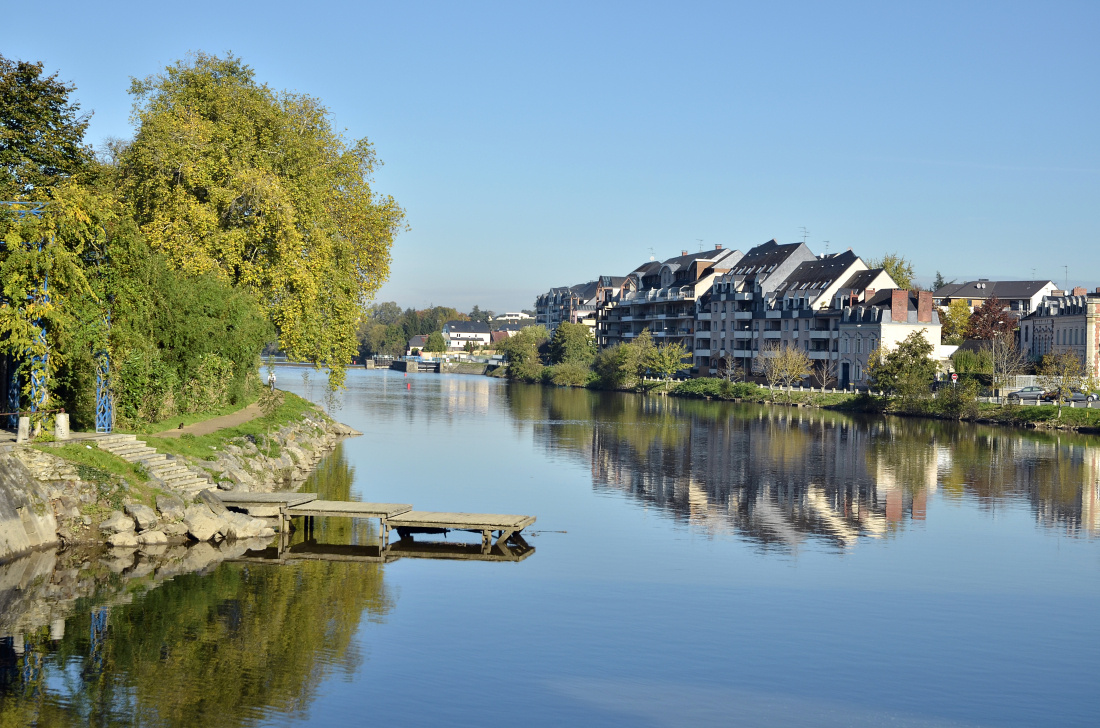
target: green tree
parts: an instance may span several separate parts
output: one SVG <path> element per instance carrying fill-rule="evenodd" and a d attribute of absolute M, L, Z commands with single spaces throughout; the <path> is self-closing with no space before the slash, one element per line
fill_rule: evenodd
<path fill-rule="evenodd" d="M 690 353 L 686 346 L 676 342 L 653 347 L 650 351 L 647 360 L 647 364 L 652 371 L 661 375 L 663 379 L 668 379 L 677 372 L 685 368 L 684 358 Z"/>
<path fill-rule="evenodd" d="M 812 362 L 806 353 L 800 348 L 796 346 L 780 346 L 773 344 L 765 347 L 757 356 L 757 368 L 762 370 L 770 386 L 786 387 L 788 402 L 791 398 L 790 391 L 794 384 L 801 381 L 813 372 Z"/>
<path fill-rule="evenodd" d="M 941 271 L 936 271 L 935 279 L 932 286 L 932 290 L 936 291 L 942 288 L 947 285 L 955 284 L 955 278 L 950 281 L 946 281 L 940 272 Z"/>
<path fill-rule="evenodd" d="M 595 358 L 596 349 L 595 341 L 590 328 L 584 324 L 564 322 L 559 325 L 551 338 L 549 350 L 551 364 L 571 363 L 589 366 Z"/>
<path fill-rule="evenodd" d="M 880 347 L 873 352 L 868 361 L 869 384 L 885 392 L 887 396 L 896 395 L 911 403 L 929 396 L 931 385 L 938 367 L 931 357 L 934 347 L 926 338 L 926 329 L 913 332 L 894 348 L 887 351 Z"/>
<path fill-rule="evenodd" d="M 908 290 L 913 287 L 913 278 L 915 274 L 915 270 L 911 262 L 896 252 L 885 254 L 881 259 L 872 259 L 868 264 L 870 268 L 882 268 L 894 281 L 897 287 Z"/>
<path fill-rule="evenodd" d="M 492 310 L 481 310 L 476 304 L 468 315 L 469 321 L 484 323 L 488 324 L 494 313 Z"/>
<path fill-rule="evenodd" d="M 504 354 L 508 363 L 508 374 L 509 378 L 525 381 L 537 381 L 541 379 L 543 368 L 539 350 L 549 337 L 544 326 L 529 326 L 523 328 L 519 333 L 501 342 L 500 349 Z"/>
<path fill-rule="evenodd" d="M 0 55 L 0 199 L 48 199 L 54 187 L 63 180 L 77 173 L 93 159 L 91 149 L 82 142 L 90 119 L 90 114 L 80 114 L 80 105 L 69 99 L 76 87 L 58 80 L 57 73 L 45 77 L 43 64 L 9 60 Z"/>
<path fill-rule="evenodd" d="M 940 310 L 942 344 L 959 345 L 963 343 L 970 325 L 971 313 L 965 299 L 953 299 L 946 308 Z"/>
<path fill-rule="evenodd" d="M 341 386 L 345 366 L 357 349 L 356 333 L 361 302 L 370 298 L 388 276 L 392 239 L 403 223 L 404 213 L 391 196 L 380 196 L 371 189 L 370 178 L 377 158 L 367 139 L 348 142 L 333 130 L 327 109 L 311 96 L 275 91 L 257 82 L 252 69 L 233 56 L 222 58 L 201 53 L 169 66 L 163 74 L 132 82 L 137 137 L 121 154 L 118 170 L 120 188 L 152 249 L 163 252 L 173 266 L 192 274 L 214 272 L 257 293 L 269 312 L 286 355 L 330 368 L 330 386 Z"/>
<path fill-rule="evenodd" d="M 447 349 L 447 343 L 441 332 L 432 332 L 428 337 L 425 343 L 424 350 L 429 352 L 438 353 L 444 353 Z"/>

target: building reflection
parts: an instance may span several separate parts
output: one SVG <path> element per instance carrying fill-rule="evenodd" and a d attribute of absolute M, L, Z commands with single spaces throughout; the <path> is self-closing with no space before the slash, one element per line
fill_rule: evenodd
<path fill-rule="evenodd" d="M 733 534 L 756 543 L 762 549 L 796 550 L 809 539 L 847 550 L 863 538 L 888 538 L 927 519 L 931 495 L 941 488 L 943 499 L 972 499 L 984 508 L 1027 507 L 1041 526 L 1083 536 L 1100 534 L 1100 445 L 1084 436 L 1049 437 L 1038 433 L 932 420 L 852 417 L 833 412 L 777 406 L 768 407 L 512 385 L 508 391 L 514 417 L 532 425 L 536 442 L 555 455 L 587 460 L 595 489 L 618 490 L 704 532 Z"/>

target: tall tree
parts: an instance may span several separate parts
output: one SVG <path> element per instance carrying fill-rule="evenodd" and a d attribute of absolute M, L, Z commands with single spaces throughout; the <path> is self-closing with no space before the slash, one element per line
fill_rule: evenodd
<path fill-rule="evenodd" d="M 282 348 L 289 356 L 328 366 L 331 386 L 342 384 L 344 368 L 356 351 L 356 331 L 362 303 L 375 293 L 388 276 L 392 241 L 405 215 L 392 197 L 375 194 L 370 183 L 377 157 L 366 138 L 348 142 L 332 128 L 328 111 L 316 98 L 287 92 L 278 93 L 256 81 L 253 71 L 238 58 L 198 54 L 169 66 L 163 74 L 131 82 L 138 130 L 134 141 L 121 154 L 118 168 L 121 190 L 149 243 L 177 267 L 191 273 L 214 272 L 255 291 L 268 308 Z"/>
<path fill-rule="evenodd" d="M 915 270 L 911 262 L 897 252 L 885 254 L 881 259 L 871 259 L 868 264 L 870 268 L 882 268 L 894 281 L 899 289 L 912 289 Z"/>
<path fill-rule="evenodd" d="M 971 315 L 970 309 L 964 299 L 954 299 L 945 309 L 940 310 L 942 344 L 961 345 L 966 337 L 969 328 Z"/>
<path fill-rule="evenodd" d="M 82 142 L 91 114 L 80 114 L 80 104 L 69 99 L 76 87 L 58 80 L 57 73 L 45 77 L 43 64 L 9 60 L 0 55 L 0 200 L 49 198 L 52 190 L 59 182 L 81 170 L 92 158 L 91 149 Z"/>
<path fill-rule="evenodd" d="M 581 364 L 587 366 L 594 360 L 596 349 L 594 338 L 589 327 L 583 324 L 564 322 L 557 327 L 550 341 L 550 360 L 552 364 L 569 363 Z"/>
<path fill-rule="evenodd" d="M 682 344 L 673 342 L 655 347 L 650 351 L 648 358 L 649 367 L 653 372 L 662 376 L 666 380 L 689 365 L 684 362 L 684 358 L 688 356 L 689 350 Z"/>
<path fill-rule="evenodd" d="M 1051 353 L 1044 355 L 1040 367 L 1039 383 L 1045 389 L 1053 392 L 1058 405 L 1058 417 L 1060 418 L 1063 403 L 1069 400 L 1074 390 L 1081 388 L 1083 381 L 1083 368 L 1080 359 L 1075 352 L 1068 351 L 1057 353 Z"/>
<path fill-rule="evenodd" d="M 1016 319 L 1005 309 L 1005 305 L 994 295 L 976 309 L 970 318 L 967 333 L 967 338 L 974 339 L 991 340 L 997 335 L 1011 336 L 1016 328 Z"/>
<path fill-rule="evenodd" d="M 932 286 L 932 290 L 936 291 L 945 286 L 955 283 L 954 279 L 946 282 L 940 271 L 937 270 L 934 281 Z"/>
<path fill-rule="evenodd" d="M 868 361 L 869 383 L 890 395 L 896 395 L 909 400 L 918 399 L 928 394 L 938 367 L 931 357 L 934 347 L 926 337 L 926 329 L 913 332 L 895 347 L 887 351 L 880 347 L 873 352 Z"/>

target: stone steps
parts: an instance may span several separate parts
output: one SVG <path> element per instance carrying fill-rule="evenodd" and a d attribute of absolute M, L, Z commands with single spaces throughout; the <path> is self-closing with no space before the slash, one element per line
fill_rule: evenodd
<path fill-rule="evenodd" d="M 111 435 L 96 439 L 97 446 L 104 451 L 109 452 L 129 462 L 142 465 L 152 479 L 167 489 L 192 495 L 212 486 L 205 478 L 198 477 L 184 462 L 159 452 L 132 435 Z"/>

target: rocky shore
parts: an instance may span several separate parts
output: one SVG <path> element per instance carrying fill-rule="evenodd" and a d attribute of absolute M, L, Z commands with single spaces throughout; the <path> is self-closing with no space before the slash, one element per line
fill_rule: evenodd
<path fill-rule="evenodd" d="M 214 494 L 219 490 L 242 490 L 260 492 L 297 489 L 319 461 L 343 437 L 360 434 L 317 410 L 264 435 L 237 438 L 203 457 L 168 456 L 189 471 L 186 483 L 206 482 L 208 491 L 173 489 L 173 482 L 152 478 L 142 485 L 76 465 L 49 452 L 19 444 L 0 447 L 0 560 L 55 543 L 66 547 L 94 543 L 132 549 L 190 542 L 215 542 L 273 537 L 279 521 L 260 519 L 226 510 Z M 139 440 L 131 440 L 141 447 L 129 450 L 152 451 Z M 97 440 L 87 440 L 85 447 L 97 447 Z"/>

